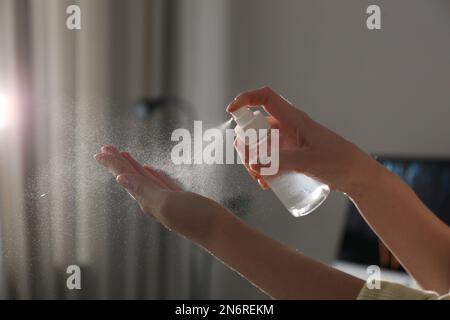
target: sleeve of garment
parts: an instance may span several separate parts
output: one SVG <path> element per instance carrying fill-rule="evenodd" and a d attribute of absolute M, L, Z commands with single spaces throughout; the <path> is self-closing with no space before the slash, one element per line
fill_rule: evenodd
<path fill-rule="evenodd" d="M 450 295 L 440 296 L 434 292 L 429 291 L 425 291 L 414 289 L 409 288 L 405 286 L 399 284 L 382 281 L 380 289 L 371 289 L 367 287 L 367 284 L 364 285 L 357 298 L 359 300 L 450 300 Z"/>

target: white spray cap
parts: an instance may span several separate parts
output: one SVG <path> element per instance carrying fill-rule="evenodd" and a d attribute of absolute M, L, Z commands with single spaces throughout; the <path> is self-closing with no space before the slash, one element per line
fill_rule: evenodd
<path fill-rule="evenodd" d="M 249 108 L 243 107 L 231 113 L 233 118 L 237 124 L 235 131 L 237 135 L 242 141 L 246 141 L 246 135 L 245 133 L 248 129 L 252 129 L 256 130 L 260 140 L 264 138 L 264 136 L 261 136 L 259 130 L 262 129 L 266 129 L 265 134 L 267 134 L 271 127 L 265 116 L 259 111 L 252 112 Z M 250 141 L 249 145 L 256 142 Z"/>
<path fill-rule="evenodd" d="M 235 111 L 231 113 L 233 118 L 238 125 L 241 126 L 245 126 L 245 124 L 251 121 L 253 117 L 253 113 L 249 108 L 243 107 L 244 108 L 240 108 Z"/>

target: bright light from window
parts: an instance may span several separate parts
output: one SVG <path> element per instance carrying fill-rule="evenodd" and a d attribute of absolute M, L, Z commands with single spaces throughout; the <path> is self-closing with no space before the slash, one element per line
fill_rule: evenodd
<path fill-rule="evenodd" d="M 0 93 L 0 129 L 6 126 L 7 116 L 7 100 L 6 96 Z"/>

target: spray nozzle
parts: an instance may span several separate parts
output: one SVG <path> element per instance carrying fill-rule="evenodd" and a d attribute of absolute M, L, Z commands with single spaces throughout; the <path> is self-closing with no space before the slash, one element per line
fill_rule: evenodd
<path fill-rule="evenodd" d="M 259 111 L 254 112 L 250 109 L 246 107 L 243 107 L 231 113 L 233 118 L 238 126 L 235 127 L 235 131 L 237 135 L 242 141 L 246 141 L 246 131 L 249 129 L 257 130 L 258 134 L 260 129 L 266 130 L 266 135 L 268 130 L 270 130 L 270 124 L 262 113 Z"/>
<path fill-rule="evenodd" d="M 253 119 L 254 115 L 254 114 L 250 109 L 246 107 L 242 107 L 231 113 L 234 120 L 238 125 L 243 126 L 248 123 Z"/>

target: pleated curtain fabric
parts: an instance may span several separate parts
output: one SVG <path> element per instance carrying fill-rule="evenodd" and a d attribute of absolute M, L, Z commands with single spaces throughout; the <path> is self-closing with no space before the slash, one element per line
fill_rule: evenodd
<path fill-rule="evenodd" d="M 158 154 L 147 157 L 145 141 L 138 137 L 157 135 L 165 119 L 156 119 L 147 133 L 134 117 L 132 106 L 138 97 L 163 95 L 163 67 L 166 63 L 164 51 L 166 5 L 164 0 L 80 0 L 0 0 L 0 91 L 8 97 L 15 116 L 0 133 L 0 298 L 30 299 L 125 298 L 190 298 L 189 280 L 192 245 L 143 216 L 132 199 L 117 187 L 110 175 L 97 165 L 92 157 L 104 143 L 114 143 L 141 152 L 141 161 L 157 161 Z M 82 273 L 82 290 L 67 290 L 67 267 L 71 265 L 80 265 Z M 66 27 L 67 7 L 75 4 L 81 8 L 81 30 L 70 30 Z M 160 148 L 154 140 L 152 148 Z M 176 291 L 167 285 L 176 285 Z"/>

